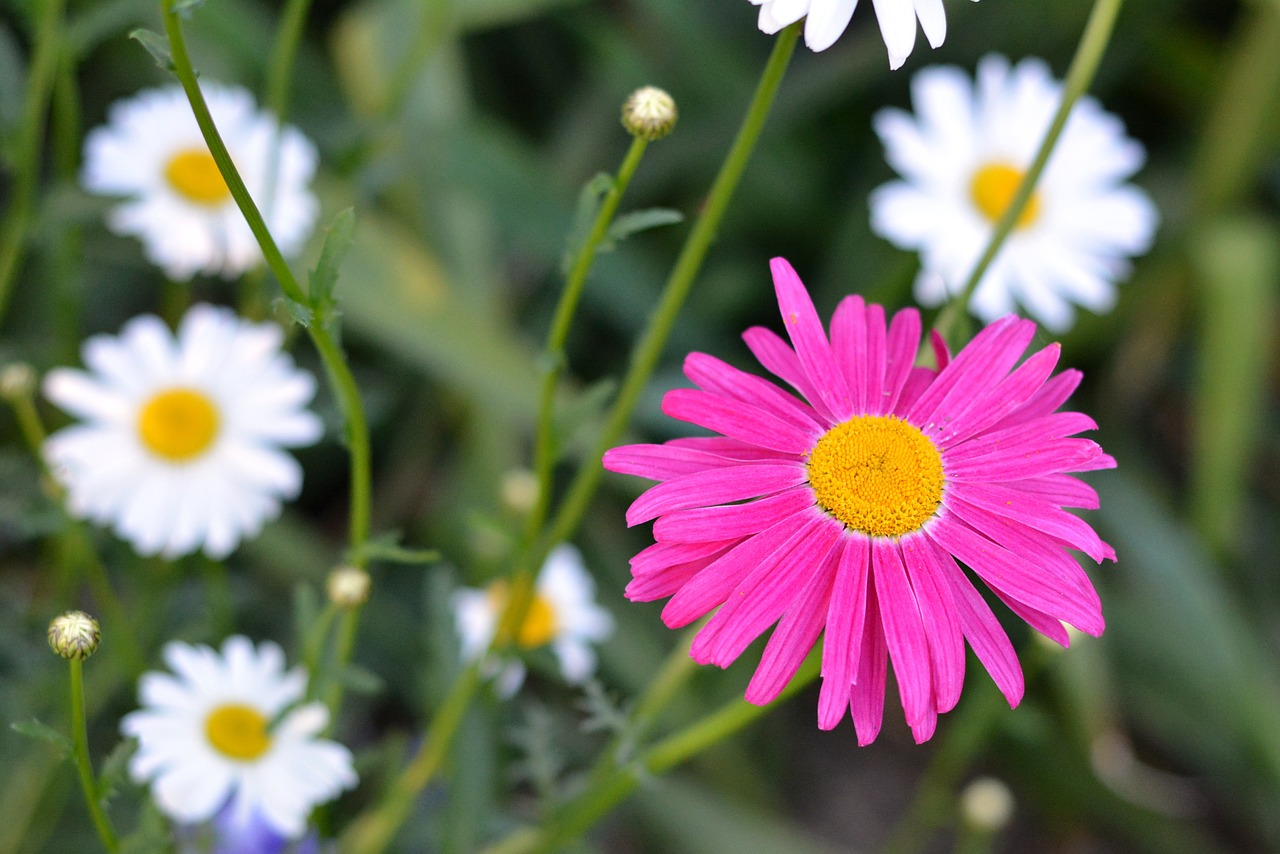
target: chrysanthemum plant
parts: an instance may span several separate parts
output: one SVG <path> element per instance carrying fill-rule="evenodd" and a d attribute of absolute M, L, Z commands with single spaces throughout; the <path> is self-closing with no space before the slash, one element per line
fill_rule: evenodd
<path fill-rule="evenodd" d="M 1098 495 L 1076 475 L 1116 463 L 1083 433 L 1095 428 L 1089 416 L 1063 409 L 1082 374 L 1059 366 L 1058 344 L 1030 348 L 1037 325 L 1006 310 L 1043 307 L 1058 328 L 1070 319 L 1059 296 L 1105 308 L 1104 268 L 1148 244 L 1155 213 L 1137 191 L 1117 190 L 1085 211 L 1118 211 L 1127 234 L 1063 271 L 1021 283 L 999 252 L 1034 221 L 1044 230 L 1079 213 L 1038 185 L 1107 44 L 1120 0 L 1097 0 L 1068 76 L 1012 149 L 983 155 L 949 178 L 898 113 L 877 122 L 895 164 L 921 187 L 883 190 L 877 225 L 886 236 L 925 252 L 924 272 L 942 283 L 918 292 L 945 305 L 929 332 L 917 308 L 888 309 L 850 294 L 825 321 L 790 263 L 766 258 L 744 288 L 764 288 L 769 263 L 780 322 L 744 332 L 745 343 L 773 381 L 696 351 L 683 362 L 691 387 L 666 392 L 662 412 L 709 432 L 655 444 L 621 442 L 753 152 L 800 34 L 815 51 L 830 46 L 850 22 L 855 0 L 756 0 L 761 30 L 778 34 L 757 88 L 586 455 L 565 485 L 557 482 L 557 405 L 570 329 L 597 253 L 641 229 L 680 221 L 672 211 L 617 212 L 649 145 L 673 131 L 676 105 L 666 92 L 646 86 L 626 101 L 622 122 L 634 139 L 618 170 L 586 186 L 545 351 L 530 475 L 511 489 L 523 516 L 507 571 L 484 588 L 454 591 L 463 664 L 401 769 L 379 790 L 359 790 L 342 811 L 324 805 L 357 784 L 351 751 L 329 738 L 341 715 L 362 608 L 380 592 L 372 561 L 432 564 L 436 555 L 370 534 L 371 442 L 360 389 L 340 343 L 339 272 L 356 227 L 351 209 L 334 216 L 307 277 L 290 266 L 318 209 L 307 189 L 316 150 L 283 119 L 307 2 L 291 0 L 271 58 L 264 114 L 247 94 L 198 80 L 183 28 L 199 25 L 199 3 L 162 0 L 163 34 L 135 32 L 181 87 L 145 93 L 87 138 L 85 184 L 89 191 L 131 196 L 108 214 L 112 230 L 142 239 L 147 257 L 177 281 L 201 272 L 237 277 L 264 262 L 279 288 L 283 319 L 303 328 L 325 369 L 351 461 L 347 551 L 328 581 L 328 608 L 304 612 L 293 669 L 274 639 L 212 638 L 213 644 L 164 643 L 165 672 L 146 672 L 160 645 L 132 624 L 82 527 L 69 534 L 106 629 L 78 611 L 55 620 L 49 642 L 71 664 L 73 753 L 97 834 L 107 851 L 121 850 L 86 741 L 81 662 L 102 642 L 139 682 L 140 707 L 120 722 L 134 752 L 125 764 L 184 850 L 272 850 L 335 835 L 343 852 L 383 852 L 447 766 L 452 743 L 477 696 L 512 697 L 526 677 L 524 655 L 551 648 L 567 683 L 584 683 L 612 626 L 617 591 L 598 592 L 571 540 L 606 470 L 657 481 L 630 504 L 626 525 L 652 524 L 654 543 L 632 558 L 628 600 L 667 600 L 661 618 L 671 629 L 697 623 L 634 702 L 580 792 L 491 846 L 497 852 L 552 850 L 579 836 L 639 784 L 742 729 L 775 703 L 820 679 L 815 723 L 828 731 L 850 716 L 859 745 L 878 737 L 891 670 L 906 723 L 918 743 L 933 737 L 940 715 L 960 705 L 968 646 L 1012 707 L 1024 696 L 1024 670 L 992 604 L 1065 647 L 1070 627 L 1095 636 L 1103 631 L 1102 602 L 1070 549 L 1101 563 L 1116 555 L 1071 508 L 1096 508 Z M 29 374 L 6 372 L 3 389 L 70 516 L 109 527 L 140 554 L 167 559 L 200 550 L 217 563 L 271 520 L 301 486 L 302 466 L 282 449 L 317 441 L 322 423 L 306 409 L 315 385 L 286 353 L 282 327 L 200 304 L 169 320 L 147 315 L 83 344 L 84 371 L 59 367 L 44 379 L 46 397 L 83 421 L 45 438 Z M 699 663 L 728 667 L 772 628 L 743 700 L 658 740 L 649 733 Z M 883 0 L 874 6 L 893 68 L 907 60 L 919 22 L 932 46 L 946 36 L 942 0 Z M 971 219 L 965 247 L 934 246 L 916 218 L 937 178 Z M 384 111 L 403 98 L 417 71 L 413 54 L 388 83 Z M 1094 163 L 1105 182 L 1126 179 L 1137 162 Z M 971 309 L 989 323 L 968 340 L 959 318 Z M 0 265 L 0 307 L 12 267 Z"/>

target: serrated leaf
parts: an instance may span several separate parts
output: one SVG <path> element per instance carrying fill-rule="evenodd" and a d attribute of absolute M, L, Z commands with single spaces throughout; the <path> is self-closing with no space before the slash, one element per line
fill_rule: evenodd
<path fill-rule="evenodd" d="M 608 231 L 605 239 L 600 246 L 600 251 L 607 251 L 612 249 L 620 242 L 637 233 L 659 227 L 683 222 L 684 216 L 680 211 L 667 208 L 648 208 L 617 216 Z"/>
<path fill-rule="evenodd" d="M 598 173 L 585 183 L 579 193 L 574 215 L 567 237 L 564 251 L 561 262 L 561 271 L 564 276 L 568 274 L 577 255 L 586 241 L 605 196 L 615 185 L 614 177 L 606 173 Z"/>
<path fill-rule="evenodd" d="M 349 690 L 356 694 L 371 695 L 380 693 L 384 690 L 385 682 L 381 677 L 369 670 L 351 663 L 342 672 L 340 678 L 341 683 Z"/>
<path fill-rule="evenodd" d="M 355 217 L 353 209 L 349 207 L 339 212 L 327 228 L 320 256 L 316 266 L 309 274 L 309 294 L 313 307 L 323 326 L 329 327 L 333 319 L 333 308 L 336 304 L 333 294 L 338 280 L 341 266 L 354 240 Z"/>
<path fill-rule="evenodd" d="M 172 72 L 174 67 L 168 39 L 153 31 L 143 28 L 136 28 L 129 33 L 129 38 L 135 40 L 148 51 L 161 69 Z"/>
<path fill-rule="evenodd" d="M 304 328 L 310 327 L 312 320 L 312 312 L 310 307 L 287 297 L 281 296 L 275 302 L 276 308 L 283 307 L 293 321 Z"/>
<path fill-rule="evenodd" d="M 73 745 L 71 739 L 63 733 L 37 720 L 33 719 L 29 721 L 19 721 L 11 723 L 11 729 L 20 734 L 31 738 L 48 742 L 56 748 L 62 758 L 70 757 L 73 752 Z"/>

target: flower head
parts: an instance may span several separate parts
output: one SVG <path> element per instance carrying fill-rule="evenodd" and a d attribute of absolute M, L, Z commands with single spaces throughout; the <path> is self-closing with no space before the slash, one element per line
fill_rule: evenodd
<path fill-rule="evenodd" d="M 627 131 L 634 136 L 650 141 L 655 141 L 669 135 L 674 128 L 678 117 L 678 113 L 674 99 L 666 91 L 654 86 L 644 86 L 632 92 L 624 103 L 622 110 L 622 124 Z"/>
<path fill-rule="evenodd" d="M 807 46 L 815 52 L 827 49 L 843 34 L 851 19 L 858 0 L 750 0 L 760 8 L 758 25 L 761 31 L 772 34 L 801 19 L 806 17 L 804 34 Z M 931 46 L 935 48 L 942 44 L 946 35 L 946 21 L 942 0 L 873 0 L 874 9 L 888 51 L 891 70 L 899 68 L 911 53 L 915 43 L 917 20 Z"/>
<path fill-rule="evenodd" d="M 225 555 L 279 512 L 281 499 L 297 495 L 303 477 L 299 464 L 280 447 L 308 445 L 322 435 L 321 421 L 304 407 L 314 394 L 315 381 L 280 350 L 283 334 L 276 324 L 243 322 L 228 310 L 201 304 L 189 309 L 175 336 L 156 316 L 144 315 L 129 322 L 118 337 L 99 335 L 86 340 L 81 352 L 90 372 L 61 368 L 48 372 L 43 385 L 47 398 L 83 420 L 54 434 L 45 443 L 44 454 L 67 489 L 69 509 L 75 515 L 111 526 L 141 554 L 181 555 L 201 548 L 214 559 Z"/>
<path fill-rule="evenodd" d="M 47 636 L 50 646 L 57 654 L 66 659 L 85 660 L 97 650 L 101 637 L 100 626 L 96 619 L 83 611 L 74 610 L 66 612 L 53 620 L 48 627 Z"/>
<path fill-rule="evenodd" d="M 142 240 L 146 256 L 174 280 L 187 280 L 199 272 L 234 277 L 262 262 L 261 251 L 210 154 L 181 86 L 145 90 L 110 107 L 109 123 L 90 132 L 86 138 L 82 182 L 90 193 L 126 198 L 108 212 L 107 226 L 116 233 L 135 236 Z M 251 94 L 243 89 L 204 81 L 201 87 L 213 119 L 240 174 L 282 252 L 289 256 L 300 250 L 318 217 L 318 203 L 308 186 L 316 168 L 317 154 L 313 144 L 293 126 L 279 127 L 275 117 L 258 109 Z"/>
<path fill-rule="evenodd" d="M 271 641 L 255 646 L 242 635 L 226 639 L 220 654 L 209 646 L 171 642 L 164 647 L 164 659 L 174 673 L 145 673 L 140 682 L 141 709 L 126 716 L 120 725 L 125 735 L 138 738 L 139 748 L 130 761 L 130 775 L 140 783 L 150 782 L 155 802 L 166 815 L 183 825 L 214 819 L 244 829 L 261 820 L 275 833 L 292 840 L 303 835 L 310 810 L 357 783 L 350 752 L 341 744 L 318 737 L 328 724 L 328 712 L 321 702 L 297 705 L 305 694 L 306 676 L 300 667 L 286 672 L 283 651 Z"/>
<path fill-rule="evenodd" d="M 764 704 L 778 695 L 824 633 L 818 724 L 829 730 L 850 710 L 862 745 L 873 741 L 880 730 L 888 662 L 893 665 L 907 722 L 919 742 L 932 736 L 938 714 L 955 706 L 962 689 L 966 640 L 1012 706 L 1022 698 L 1023 678 L 1013 647 L 969 575 L 975 576 L 1031 626 L 1066 646 L 1064 621 L 1096 636 L 1104 627 L 1099 597 L 1067 548 L 1079 549 L 1098 561 L 1115 555 L 1087 524 L 1062 507 L 1097 507 L 1097 494 L 1070 473 L 1115 466 L 1096 443 L 1072 435 L 1096 427 L 1084 414 L 1056 411 L 1081 380 L 1076 370 L 1051 376 L 1060 348 L 1052 344 L 1015 367 L 1036 331 L 1033 323 L 1009 316 L 986 328 L 952 360 L 936 337 L 937 370 L 914 366 L 921 324 L 915 309 L 900 310 L 887 325 L 883 308 L 849 296 L 836 309 L 828 337 L 802 283 L 785 260 L 773 260 L 777 298 L 792 346 L 762 327 L 748 330 L 744 340 L 763 366 L 801 393 L 803 400 L 706 354 L 692 353 L 684 372 L 699 388 L 668 391 L 663 412 L 722 434 L 615 448 L 604 456 L 606 469 L 663 481 L 642 494 L 627 511 L 628 525 L 654 520 L 655 544 L 634 557 L 627 597 L 640 602 L 669 597 L 662 619 L 673 629 L 719 609 L 694 640 L 691 654 L 698 662 L 727 666 L 772 625 L 777 623 L 745 695 L 750 702 Z"/>
<path fill-rule="evenodd" d="M 988 243 L 1042 141 L 1061 99 L 1061 88 L 1042 61 L 1027 58 L 1012 68 L 1004 57 L 988 56 L 979 63 L 976 86 L 956 67 L 935 67 L 922 70 L 911 81 L 916 117 L 897 109 L 882 110 L 873 120 L 890 163 L 904 178 L 879 187 L 871 196 L 872 229 L 900 247 L 920 251 L 922 268 L 915 285 L 916 297 L 925 305 L 936 305 L 959 292 Z M 1021 306 L 1051 330 L 1063 331 L 1073 323 L 1073 302 L 1096 312 L 1109 311 L 1115 300 L 1114 282 L 1128 274 L 1128 257 L 1147 251 L 1159 216 L 1146 194 L 1125 182 L 1143 164 L 1144 148 L 1126 136 L 1121 122 L 1087 97 L 1076 103 L 1030 201 L 970 300 L 971 311 L 988 323 Z"/>
<path fill-rule="evenodd" d="M 595 671 L 596 659 L 592 644 L 605 641 L 613 632 L 613 616 L 594 602 L 594 582 L 584 566 L 581 555 L 575 547 L 563 543 L 551 551 L 537 579 L 534 598 L 516 637 L 515 647 L 529 651 L 549 645 L 557 656 L 564 679 L 573 684 L 585 682 Z M 463 588 L 455 593 L 453 602 L 464 658 L 472 659 L 483 654 L 492 643 L 507 596 L 506 581 L 492 582 L 486 589 Z M 517 657 L 486 661 L 485 667 L 489 675 L 495 678 L 496 692 L 503 697 L 512 696 L 524 681 L 525 665 Z"/>

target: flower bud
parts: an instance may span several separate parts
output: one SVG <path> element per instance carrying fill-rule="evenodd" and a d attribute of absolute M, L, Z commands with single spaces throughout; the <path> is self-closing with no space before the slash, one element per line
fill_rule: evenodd
<path fill-rule="evenodd" d="M 659 139 L 667 135 L 674 129 L 678 116 L 676 105 L 673 98 L 664 90 L 651 86 L 646 86 L 635 90 L 627 99 L 622 108 L 622 124 L 631 135 L 650 141 Z"/>
<path fill-rule="evenodd" d="M 340 566 L 329 573 L 326 586 L 327 596 L 332 603 L 344 608 L 356 608 L 367 601 L 372 580 L 366 570 L 353 566 Z"/>
<path fill-rule="evenodd" d="M 95 652 L 100 640 L 100 628 L 98 622 L 91 616 L 81 611 L 69 611 L 54 619 L 50 624 L 48 630 L 48 640 L 52 650 L 65 659 L 84 660 Z"/>
<path fill-rule="evenodd" d="M 28 363 L 16 362 L 4 366 L 0 371 L 0 398 L 12 401 L 30 396 L 34 390 L 36 382 L 36 375 L 34 370 Z"/>
<path fill-rule="evenodd" d="M 984 776 L 973 779 L 963 790 L 960 797 L 960 810 L 965 823 L 976 830 L 988 833 L 996 833 L 1005 827 L 1011 819 L 1014 807 L 1013 795 L 1005 783 L 992 777 Z"/>

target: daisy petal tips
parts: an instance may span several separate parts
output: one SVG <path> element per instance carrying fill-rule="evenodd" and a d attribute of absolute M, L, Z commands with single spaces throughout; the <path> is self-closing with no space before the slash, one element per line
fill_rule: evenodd
<path fill-rule="evenodd" d="M 815 52 L 826 50 L 841 36 L 849 24 L 859 0 L 750 0 L 755 5 L 760 6 L 758 25 L 761 31 L 772 34 L 805 17 L 804 33 L 806 45 Z M 946 21 L 942 0 L 871 0 L 887 50 L 891 69 L 900 68 L 913 50 L 917 29 L 917 19 L 931 47 L 939 47 L 946 38 Z"/>
<path fill-rule="evenodd" d="M 767 704 L 788 684 L 813 646 L 823 637 L 818 725 L 829 730 L 851 714 L 860 744 L 871 743 L 880 731 L 888 666 L 895 672 L 905 718 L 918 743 L 932 736 L 938 716 L 957 704 L 963 683 L 966 641 L 1013 707 L 1023 696 L 1022 672 L 1011 643 L 977 587 L 979 581 L 1033 628 L 1065 645 L 1064 622 L 1095 636 L 1104 630 L 1100 599 L 1069 548 L 1099 561 L 1116 557 L 1088 524 L 1067 510 L 1092 492 L 1074 474 L 1116 465 L 1095 442 L 1075 436 L 1096 426 L 1086 415 L 1056 411 L 1079 382 L 1079 372 L 1054 373 L 1060 349 L 1054 344 L 1022 359 L 1036 331 L 1033 322 L 1007 316 L 986 328 L 940 370 L 914 366 L 922 332 L 918 312 L 906 308 L 889 319 L 881 307 L 847 296 L 825 330 L 800 279 L 784 259 L 773 260 L 773 275 L 789 344 L 769 330 L 752 329 L 743 337 L 762 364 L 802 396 L 704 354 L 690 354 L 684 371 L 699 389 L 669 391 L 664 411 L 720 435 L 614 448 L 603 457 L 606 469 L 662 481 L 635 500 L 628 523 L 654 519 L 655 544 L 634 556 L 627 596 L 635 602 L 669 598 L 662 619 L 673 628 L 716 612 L 694 639 L 691 654 L 698 662 L 727 666 L 770 627 L 774 627 L 745 696 L 752 703 Z"/>
<path fill-rule="evenodd" d="M 915 284 L 915 298 L 924 305 L 935 306 L 960 293 L 1035 156 L 1062 98 L 1062 88 L 1042 61 L 1028 58 L 1011 67 L 1005 58 L 992 55 L 980 61 L 975 82 L 957 67 L 934 67 L 921 70 L 910 82 L 915 115 L 896 109 L 881 110 L 874 118 L 874 128 L 885 147 L 887 161 L 902 177 L 875 189 L 870 198 L 872 229 L 898 247 L 920 252 L 921 270 Z M 1158 222 L 1157 210 L 1146 194 L 1126 181 L 1144 164 L 1143 146 L 1126 136 L 1123 124 L 1089 97 L 1076 103 L 1032 196 L 970 300 L 970 310 L 988 324 L 1020 307 L 1055 333 L 1072 326 L 1075 304 L 1097 313 L 1109 312 L 1116 300 L 1115 282 L 1128 276 L 1130 258 L 1148 251 Z"/>
<path fill-rule="evenodd" d="M 311 445 L 323 434 L 320 419 L 305 408 L 315 392 L 316 381 L 280 350 L 283 334 L 276 324 L 243 322 L 228 309 L 199 304 L 188 310 L 175 335 L 155 316 L 145 315 L 128 322 L 119 336 L 96 335 L 85 342 L 81 351 L 88 371 L 58 367 L 47 374 L 43 388 L 46 398 L 81 420 L 47 438 L 42 452 L 66 491 L 69 512 L 112 528 L 140 554 L 174 557 L 202 549 L 210 558 L 220 559 L 278 515 L 282 500 L 296 496 L 302 484 L 302 467 L 281 448 Z"/>

